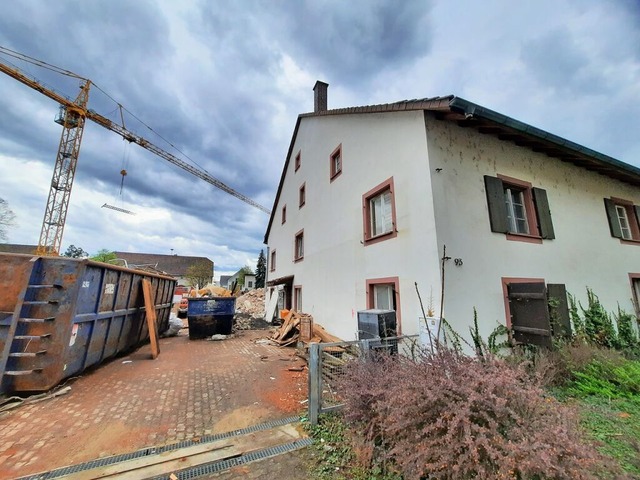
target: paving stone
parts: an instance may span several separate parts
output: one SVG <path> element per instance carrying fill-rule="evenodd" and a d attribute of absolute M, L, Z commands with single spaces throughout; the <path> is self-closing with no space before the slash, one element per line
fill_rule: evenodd
<path fill-rule="evenodd" d="M 70 382 L 71 393 L 33 404 L 26 403 L 0 416 L 0 480 L 46 471 L 62 466 L 79 463 L 97 458 L 176 442 L 181 440 L 238 428 L 292 415 L 295 412 L 282 410 L 283 406 L 269 403 L 264 395 L 267 388 L 274 388 L 269 381 L 270 376 L 292 375 L 278 359 L 284 353 L 275 346 L 255 344 L 256 339 L 268 336 L 268 332 L 249 331 L 220 342 L 190 341 L 184 336 L 161 339 L 161 355 L 151 361 L 149 345 L 125 357 L 118 358 Z M 252 478 L 291 478 L 278 475 Z M 238 411 L 245 412 L 243 418 L 234 418 Z M 242 427 L 235 426 L 232 421 L 243 422 Z M 265 356 L 274 361 L 260 361 Z"/>

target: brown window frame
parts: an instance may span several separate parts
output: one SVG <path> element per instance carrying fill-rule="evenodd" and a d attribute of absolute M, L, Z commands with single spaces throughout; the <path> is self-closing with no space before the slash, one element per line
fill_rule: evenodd
<path fill-rule="evenodd" d="M 621 244 L 640 245 L 640 206 L 636 205 L 631 201 L 625 199 L 614 197 L 604 198 L 605 205 L 611 236 L 619 239 Z M 618 208 L 624 208 L 629 232 L 631 238 L 625 238 L 622 232 L 622 228 L 617 211 Z"/>
<path fill-rule="evenodd" d="M 294 239 L 294 262 L 298 262 L 303 260 L 304 258 L 304 229 L 302 229 L 295 234 Z M 301 251 L 301 255 L 298 255 L 298 239 L 301 239 L 302 245 Z"/>
<path fill-rule="evenodd" d="M 271 272 L 275 271 L 276 267 L 276 262 L 277 258 L 276 255 L 276 251 L 275 249 L 271 251 L 270 256 L 270 260 L 269 264 L 270 272 Z"/>
<path fill-rule="evenodd" d="M 375 304 L 374 289 L 375 285 L 392 285 L 395 298 L 395 305 L 397 334 L 398 336 L 402 335 L 402 320 L 399 281 L 398 275 L 393 277 L 387 277 L 367 279 L 365 282 L 366 302 L 366 309 L 373 309 Z"/>
<path fill-rule="evenodd" d="M 295 157 L 294 162 L 294 172 L 296 172 L 300 169 L 301 163 L 301 151 L 298 151 L 298 152 Z"/>
<path fill-rule="evenodd" d="M 299 191 L 299 208 L 301 208 L 305 205 L 306 201 L 306 182 L 300 186 Z"/>
<path fill-rule="evenodd" d="M 285 224 L 286 222 L 286 204 L 282 207 L 281 216 L 281 224 Z"/>
<path fill-rule="evenodd" d="M 329 156 L 330 168 L 330 182 L 333 182 L 342 172 L 343 159 L 342 154 L 342 144 L 339 144 Z M 339 168 L 336 168 L 336 158 L 339 158 Z"/>
<path fill-rule="evenodd" d="M 397 223 L 395 197 L 394 179 L 391 177 L 365 193 L 362 197 L 363 223 L 363 231 L 364 237 L 363 244 L 366 246 L 397 237 Z M 390 231 L 374 235 L 371 234 L 371 200 L 387 192 L 390 191 L 391 205 L 392 227 Z"/>
<path fill-rule="evenodd" d="M 491 228 L 493 232 L 505 234 L 507 240 L 538 244 L 542 244 L 544 240 L 554 239 L 555 235 L 546 190 L 534 187 L 530 182 L 503 175 L 498 173 L 495 177 L 485 175 L 485 188 L 487 196 L 488 209 Z M 505 201 L 505 195 L 508 190 L 522 193 L 522 203 L 529 232 L 527 233 L 514 231 L 509 224 L 509 215 Z"/>

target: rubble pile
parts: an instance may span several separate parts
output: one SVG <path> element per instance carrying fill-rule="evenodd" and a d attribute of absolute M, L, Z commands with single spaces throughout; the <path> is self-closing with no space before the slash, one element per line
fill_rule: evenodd
<path fill-rule="evenodd" d="M 235 330 L 264 329 L 272 326 L 264 320 L 265 312 L 265 291 L 263 287 L 258 289 L 251 290 L 245 294 L 238 297 L 236 300 Z"/>
<path fill-rule="evenodd" d="M 225 288 L 209 284 L 196 292 L 193 288 L 189 295 L 191 297 L 200 297 L 204 296 L 221 297 L 232 297 L 232 292 Z"/>
<path fill-rule="evenodd" d="M 236 299 L 236 313 L 241 313 L 246 314 L 252 317 L 259 317 L 263 318 L 265 314 L 265 291 L 263 287 L 259 289 L 251 290 L 245 294 L 240 296 Z"/>

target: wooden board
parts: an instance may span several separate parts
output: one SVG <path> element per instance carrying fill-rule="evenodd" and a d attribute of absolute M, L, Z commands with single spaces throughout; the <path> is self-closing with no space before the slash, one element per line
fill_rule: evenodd
<path fill-rule="evenodd" d="M 150 281 L 147 279 L 142 279 L 142 284 L 145 306 L 145 311 L 151 345 L 151 351 L 152 359 L 156 359 L 160 352 L 159 346 L 158 335 L 156 327 L 156 315 L 155 306 L 152 300 L 152 287 Z"/>

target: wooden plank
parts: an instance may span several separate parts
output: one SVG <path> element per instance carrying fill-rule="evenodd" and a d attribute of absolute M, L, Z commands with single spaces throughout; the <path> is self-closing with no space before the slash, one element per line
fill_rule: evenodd
<path fill-rule="evenodd" d="M 147 321 L 148 328 L 151 345 L 151 351 L 152 359 L 157 358 L 160 352 L 157 329 L 156 328 L 156 315 L 155 306 L 152 300 L 152 287 L 150 281 L 147 279 L 142 279 L 142 284 L 145 306 L 145 314 Z"/>

